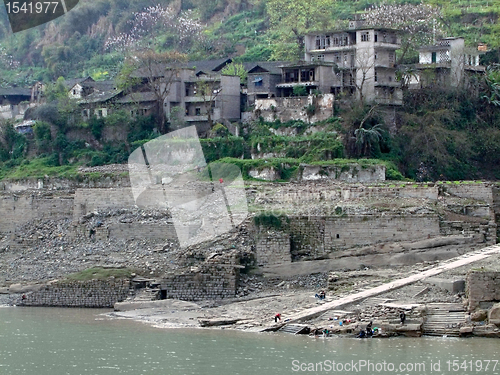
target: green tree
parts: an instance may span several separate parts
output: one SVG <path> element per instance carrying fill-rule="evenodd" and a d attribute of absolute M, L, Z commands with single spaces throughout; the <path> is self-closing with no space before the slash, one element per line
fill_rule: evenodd
<path fill-rule="evenodd" d="M 331 15 L 335 0 L 267 0 L 266 9 L 272 32 L 270 36 L 273 37 L 272 43 L 273 49 L 272 59 L 277 60 L 296 60 L 302 58 L 303 35 L 308 32 L 316 29 L 321 30 L 327 29 L 331 24 Z"/>
<path fill-rule="evenodd" d="M 239 63 L 232 63 L 230 64 L 225 66 L 221 71 L 222 74 L 229 75 L 235 75 L 240 77 L 240 83 L 245 84 L 246 84 L 247 80 L 247 72 L 243 64 Z"/>

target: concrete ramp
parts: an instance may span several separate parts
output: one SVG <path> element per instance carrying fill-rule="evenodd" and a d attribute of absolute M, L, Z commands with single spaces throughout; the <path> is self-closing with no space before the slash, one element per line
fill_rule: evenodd
<path fill-rule="evenodd" d="M 330 302 L 308 309 L 302 311 L 287 318 L 289 323 L 298 323 L 306 320 L 315 318 L 329 310 L 342 308 L 342 306 L 384 293 L 416 282 L 441 273 L 445 271 L 460 267 L 489 257 L 492 255 L 500 253 L 500 245 L 493 245 L 474 252 L 471 252 L 459 257 L 451 259 L 434 268 L 421 272 L 411 276 L 388 283 Z M 269 331 L 272 326 L 261 327 L 259 331 Z"/>

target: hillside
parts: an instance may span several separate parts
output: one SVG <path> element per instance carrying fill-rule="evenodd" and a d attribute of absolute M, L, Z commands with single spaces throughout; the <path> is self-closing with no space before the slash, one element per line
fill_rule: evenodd
<path fill-rule="evenodd" d="M 246 0 L 218 0 L 207 5 L 204 0 L 144 1 L 118 0 L 80 0 L 79 5 L 65 16 L 45 25 L 11 35 L 5 13 L 0 20 L 0 86 L 25 86 L 39 80 L 50 83 L 60 76 L 67 78 L 92 76 L 96 80 L 113 79 L 121 69 L 123 60 L 139 49 L 153 46 L 158 50 L 180 50 L 193 60 L 232 56 L 235 61 L 292 60 L 301 58 L 302 34 L 315 30 L 345 27 L 347 18 L 369 9 L 369 21 L 408 31 L 397 59 L 404 64 L 416 62 L 415 47 L 439 36 L 462 35 L 471 47 L 480 42 L 496 49 L 500 48 L 499 6 L 485 1 L 467 2 L 456 0 L 428 4 L 396 2 L 392 5 L 328 0 Z M 387 179 L 409 178 L 419 180 L 500 179 L 500 74 L 493 71 L 488 74 L 489 80 L 480 78 L 457 90 L 446 90 L 436 87 L 406 92 L 403 105 L 388 116 L 381 110 L 344 102 L 336 107 L 334 116 L 310 129 L 310 125 L 299 121 L 266 123 L 262 120 L 240 128 L 240 137 L 230 136 L 226 127 L 219 123 L 202 143 L 208 161 L 223 159 L 239 165 L 244 171 L 269 165 L 278 170 L 283 181 L 292 178 L 300 163 L 330 163 L 340 158 L 373 159 L 389 165 Z M 126 162 L 131 151 L 158 135 L 154 117 L 132 117 L 124 111 L 118 111 L 105 118 L 91 118 L 88 122 L 75 121 L 74 114 L 78 109 L 67 97 L 62 87 L 62 101 L 39 107 L 31 118 L 39 118 L 32 137 L 17 134 L 9 123 L 0 126 L 0 178 L 17 179 L 58 175 L 71 178 L 80 178 L 77 169 L 81 166 L 97 166 Z M 52 94 L 58 94 L 60 82 L 48 86 Z M 255 154 L 274 155 L 270 160 L 254 159 Z M 488 55 L 493 61 L 496 51 Z"/>
<path fill-rule="evenodd" d="M 90 75 L 97 79 L 113 78 L 117 73 L 125 56 L 131 53 L 136 47 L 153 45 L 162 50 L 177 49 L 187 53 L 194 59 L 227 56 L 236 57 L 242 61 L 293 58 L 302 57 L 298 47 L 301 34 L 312 30 L 345 26 L 345 20 L 381 2 L 360 1 L 356 2 L 325 0 L 318 1 L 304 0 L 300 3 L 289 0 L 219 0 L 211 2 L 200 0 L 80 0 L 78 6 L 66 15 L 54 21 L 29 30 L 12 35 L 5 11 L 0 14 L 0 86 L 26 85 L 38 80 L 49 82 L 60 76 L 68 78 Z M 454 0 L 442 1 L 428 0 L 423 2 L 439 8 L 437 29 L 445 36 L 464 36 L 468 44 L 487 43 L 490 48 L 500 48 L 500 26 L 498 22 L 500 6 L 491 1 L 481 0 L 470 1 Z M 395 0 L 395 4 L 416 3 Z"/>

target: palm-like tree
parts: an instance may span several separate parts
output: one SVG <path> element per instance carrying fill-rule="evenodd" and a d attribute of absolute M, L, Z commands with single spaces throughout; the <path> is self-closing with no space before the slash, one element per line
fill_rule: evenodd
<path fill-rule="evenodd" d="M 373 146 L 380 142 L 382 135 L 382 124 L 377 124 L 372 127 L 368 129 L 362 127 L 362 126 L 354 131 L 354 135 L 356 140 L 356 144 L 359 153 L 363 156 L 369 156 Z"/>

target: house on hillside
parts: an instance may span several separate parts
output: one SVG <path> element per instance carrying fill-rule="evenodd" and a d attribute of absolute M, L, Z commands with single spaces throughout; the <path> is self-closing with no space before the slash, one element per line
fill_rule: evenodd
<path fill-rule="evenodd" d="M 333 82 L 325 82 L 322 87 L 330 86 L 330 92 L 336 94 L 353 95 L 366 101 L 389 105 L 402 105 L 402 91 L 400 85 L 396 80 L 396 52 L 401 46 L 399 31 L 380 27 L 364 27 L 361 21 L 351 21 L 349 29 L 330 32 L 309 34 L 305 36 L 305 60 L 312 63 L 323 64 L 332 64 L 333 74 Z"/>
<path fill-rule="evenodd" d="M 417 78 L 413 80 L 411 87 L 415 87 L 419 88 L 431 85 L 437 85 L 443 87 L 457 87 L 466 82 L 468 77 L 472 74 L 485 71 L 485 67 L 480 65 L 480 54 L 485 53 L 477 48 L 466 47 L 464 38 L 460 37 L 451 37 L 438 40 L 435 45 L 421 47 L 419 50 L 419 63 L 416 67 L 418 71 Z"/>
<path fill-rule="evenodd" d="M 27 109 L 35 105 L 31 103 L 32 95 L 32 89 L 30 88 L 8 87 L 10 88 L 0 88 L 0 118 L 5 119 L 11 119 L 22 120 Z"/>
<path fill-rule="evenodd" d="M 246 63 L 244 65 L 248 73 L 247 78 L 247 95 L 248 105 L 251 106 L 254 104 L 256 99 L 264 99 L 278 96 L 278 91 L 277 86 L 281 81 L 282 77 L 281 66 L 285 63 L 281 62 L 257 62 L 255 63 Z"/>
<path fill-rule="evenodd" d="M 240 80 L 239 76 L 224 75 L 219 72 L 227 65 L 232 63 L 230 58 L 215 60 L 193 61 L 174 66 L 161 65 L 155 66 L 147 72 L 139 70 L 132 75 L 141 81 L 134 89 L 133 93 L 116 102 L 121 103 L 128 100 L 128 103 L 136 103 L 135 98 L 141 98 L 143 106 L 138 110 L 143 113 L 152 109 L 152 95 L 150 82 L 157 80 L 159 88 L 168 84 L 168 94 L 163 103 L 155 103 L 163 106 L 164 111 L 172 129 L 186 125 L 196 125 L 200 133 L 208 131 L 214 122 L 227 120 L 231 121 L 240 120 Z"/>
<path fill-rule="evenodd" d="M 169 95 L 165 101 L 165 109 L 172 126 L 183 126 L 181 124 L 196 125 L 200 133 L 206 133 L 215 122 L 236 121 L 240 120 L 240 77 L 220 74 L 205 74 L 200 71 L 197 72 L 193 69 L 182 69 L 179 73 L 177 80 L 171 84 Z"/>
<path fill-rule="evenodd" d="M 335 80 L 334 63 L 323 61 L 303 61 L 305 62 L 292 63 L 281 66 L 281 82 L 276 85 L 277 92 L 279 97 L 287 97 L 292 96 L 294 92 L 294 88 L 300 86 L 305 88 L 307 95 L 318 93 L 324 94 L 332 92 L 332 88 Z"/>

